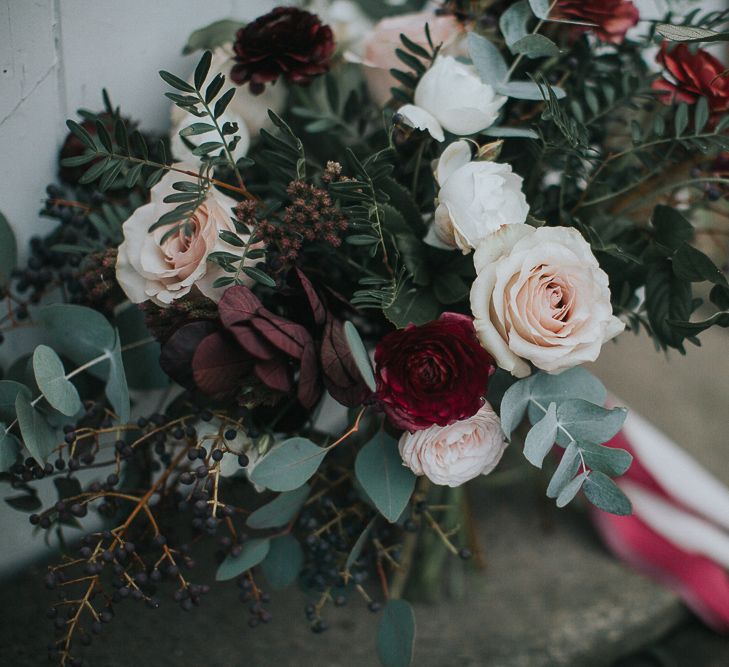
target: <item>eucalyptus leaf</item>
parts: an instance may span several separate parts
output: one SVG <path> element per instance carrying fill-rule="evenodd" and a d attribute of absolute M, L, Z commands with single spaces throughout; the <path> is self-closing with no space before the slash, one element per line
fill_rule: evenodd
<path fill-rule="evenodd" d="M 621 428 L 627 415 L 625 408 L 607 409 L 582 399 L 571 399 L 560 404 L 557 409 L 557 417 L 560 427 L 557 434 L 557 442 L 565 446 L 572 440 L 585 440 L 596 443 L 602 443 L 612 438 Z"/>
<path fill-rule="evenodd" d="M 578 448 L 576 442 L 571 442 L 565 450 L 555 471 L 549 483 L 546 493 L 547 497 L 556 499 L 565 487 L 578 471 L 581 461 Z"/>
<path fill-rule="evenodd" d="M 517 42 L 528 34 L 527 23 L 533 16 L 527 0 L 521 0 L 509 6 L 501 15 L 498 23 L 507 45 L 514 53 L 512 46 Z"/>
<path fill-rule="evenodd" d="M 547 411 L 542 419 L 535 424 L 528 433 L 525 440 L 524 453 L 525 458 L 533 465 L 538 468 L 541 468 L 545 457 L 555 443 L 558 427 L 556 404 L 553 402 L 549 404 Z"/>
<path fill-rule="evenodd" d="M 554 401 L 558 407 L 562 402 L 574 398 L 579 398 L 598 405 L 603 405 L 607 397 L 607 392 L 604 386 L 597 378 L 582 367 L 578 366 L 558 374 L 551 374 L 540 372 L 530 378 L 530 396 L 531 402 L 528 409 L 529 419 L 533 423 L 541 419 L 547 406 Z"/>
<path fill-rule="evenodd" d="M 530 81 L 511 81 L 506 83 L 498 83 L 494 85 L 494 89 L 500 94 L 517 99 L 539 101 L 544 100 L 543 92 L 544 88 L 539 86 L 537 83 Z M 561 88 L 557 86 L 550 86 L 550 89 L 557 99 L 562 99 L 566 96 L 566 92 Z"/>
<path fill-rule="evenodd" d="M 583 471 L 563 487 L 556 499 L 556 503 L 557 507 L 561 508 L 565 506 L 574 499 L 574 498 L 580 490 L 588 477 L 587 473 Z"/>
<path fill-rule="evenodd" d="M 513 431 L 523 419 L 530 402 L 532 389 L 533 377 L 529 377 L 518 381 L 509 387 L 502 398 L 501 405 L 501 421 L 502 429 L 509 440 Z"/>
<path fill-rule="evenodd" d="M 116 334 L 114 328 L 101 313 L 86 307 L 70 304 L 54 304 L 41 308 L 38 315 L 57 351 L 79 365 L 84 364 L 104 353 L 109 353 L 114 349 L 116 342 Z M 88 371 L 99 378 L 106 379 L 109 367 L 107 361 L 90 367 Z"/>
<path fill-rule="evenodd" d="M 623 475 L 629 469 L 633 459 L 632 455 L 627 451 L 621 448 L 605 446 L 586 441 L 581 440 L 577 444 L 583 455 L 585 462 L 590 468 L 604 473 L 612 477 Z"/>
<path fill-rule="evenodd" d="M 729 41 L 729 32 L 725 32 L 719 33 L 708 29 L 692 26 L 678 26 L 665 23 L 660 23 L 656 25 L 655 31 L 670 41 L 687 42 L 706 42 Z"/>
<path fill-rule="evenodd" d="M 523 54 L 532 59 L 543 57 L 559 56 L 561 52 L 559 48 L 551 39 L 539 34 L 531 34 L 523 37 L 510 46 L 512 53 Z"/>
<path fill-rule="evenodd" d="M 367 525 L 355 542 L 347 557 L 345 564 L 345 570 L 350 571 L 352 567 L 356 562 L 358 560 L 376 521 L 377 517 L 374 517 Z"/>
<path fill-rule="evenodd" d="M 11 423 L 15 418 L 16 414 L 15 409 L 16 398 L 19 393 L 23 393 L 28 400 L 32 398 L 30 389 L 23 384 L 10 380 L 0 381 L 0 420 L 4 420 Z"/>
<path fill-rule="evenodd" d="M 117 332 L 115 345 L 109 353 L 109 376 L 107 382 L 105 391 L 107 398 L 119 419 L 121 423 L 125 423 L 129 421 L 131 409 L 129 391 L 126 379 L 123 360 L 121 352 L 120 341 Z"/>
<path fill-rule="evenodd" d="M 11 433 L 6 432 L 6 425 L 0 421 L 0 473 L 7 472 L 16 461 L 20 446 L 18 439 Z"/>
<path fill-rule="evenodd" d="M 309 495 L 310 486 L 305 484 L 298 488 L 281 494 L 270 502 L 257 509 L 247 518 L 246 523 L 251 529 L 266 529 L 284 526 L 295 518 Z"/>
<path fill-rule="evenodd" d="M 39 465 L 43 466 L 48 456 L 55 448 L 57 444 L 55 433 L 42 414 L 30 404 L 31 403 L 23 393 L 19 393 L 16 398 L 16 414 L 22 437 L 23 443 L 30 454 L 37 461 Z"/>
<path fill-rule="evenodd" d="M 518 138 L 537 139 L 539 138 L 539 134 L 533 130 L 527 128 L 507 127 L 497 127 L 493 126 L 483 130 L 482 133 L 488 136 L 500 138 Z"/>
<path fill-rule="evenodd" d="M 477 70 L 482 81 L 492 85 L 503 82 L 507 76 L 508 69 L 505 61 L 499 50 L 494 44 L 484 37 L 472 31 L 468 32 L 467 41 L 469 54 Z"/>
<path fill-rule="evenodd" d="M 383 667 L 408 667 L 412 664 L 415 640 L 415 617 L 411 606 L 407 601 L 400 599 L 392 599 L 387 602 L 380 619 L 377 635 L 377 653 Z"/>
<path fill-rule="evenodd" d="M 73 384 L 66 377 L 65 369 L 61 360 L 52 348 L 40 344 L 35 350 L 33 356 L 33 369 L 37 385 L 44 397 L 52 407 L 67 416 L 73 416 L 83 408 L 78 392 Z"/>
<path fill-rule="evenodd" d="M 295 582 L 304 564 L 304 553 L 298 540 L 290 534 L 271 539 L 269 551 L 261 565 L 262 571 L 272 589 L 277 590 L 284 589 Z"/>
<path fill-rule="evenodd" d="M 256 464 L 250 475 L 251 480 L 255 483 L 274 491 L 291 491 L 298 488 L 307 482 L 316 471 L 327 453 L 327 450 L 318 446 L 306 438 L 298 437 L 293 437 L 278 444 Z"/>
<path fill-rule="evenodd" d="M 380 430 L 360 451 L 355 459 L 355 475 L 367 495 L 385 518 L 392 523 L 396 521 L 407 506 L 415 486 L 416 476 L 404 466 L 398 450 L 397 441 Z"/>
<path fill-rule="evenodd" d="M 630 501 L 615 483 L 608 476 L 601 472 L 593 470 L 586 479 L 583 486 L 584 493 L 586 497 L 592 504 L 601 509 L 612 514 L 623 516 L 632 514 L 632 506 Z"/>
<path fill-rule="evenodd" d="M 270 540 L 265 538 L 256 538 L 244 542 L 241 552 L 238 556 L 228 555 L 218 568 L 216 575 L 216 581 L 222 581 L 229 580 L 237 577 L 262 562 L 269 552 L 270 546 Z"/>
<path fill-rule="evenodd" d="M 371 362 L 366 349 L 356 328 L 352 322 L 346 321 L 344 324 L 345 337 L 354 361 L 363 379 L 371 391 L 376 391 L 376 384 Z"/>

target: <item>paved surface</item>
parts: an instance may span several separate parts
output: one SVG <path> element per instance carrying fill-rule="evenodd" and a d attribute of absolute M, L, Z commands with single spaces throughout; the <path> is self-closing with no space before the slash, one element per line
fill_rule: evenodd
<path fill-rule="evenodd" d="M 479 530 L 488 563 L 487 570 L 469 575 L 464 600 L 417 606 L 418 632 L 415 664 L 420 667 L 469 666 L 510 667 L 601 666 L 654 640 L 687 617 L 686 613 L 674 596 L 636 574 L 626 571 L 603 550 L 579 512 L 560 513 L 542 501 L 538 490 L 530 482 L 516 487 L 483 489 L 475 498 L 481 518 Z M 234 584 L 216 584 L 200 609 L 186 614 L 166 599 L 162 608 L 154 612 L 128 601 L 121 605 L 116 619 L 85 653 L 86 664 L 101 667 L 126 667 L 130 665 L 230 667 L 234 665 L 267 666 L 369 667 L 375 664 L 374 635 L 377 618 L 357 602 L 328 612 L 331 629 L 324 635 L 312 636 L 303 617 L 304 597 L 275 595 L 271 607 L 274 623 L 252 630 L 247 627 L 247 609 L 237 601 Z M 41 569 L 34 568 L 0 588 L 0 666 L 29 667 L 43 664 L 51 627 L 42 615 L 50 599 L 41 582 Z"/>

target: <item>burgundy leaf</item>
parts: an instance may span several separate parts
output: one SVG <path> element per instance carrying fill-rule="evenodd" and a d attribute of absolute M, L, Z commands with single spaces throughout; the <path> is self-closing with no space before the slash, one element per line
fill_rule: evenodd
<path fill-rule="evenodd" d="M 224 326 L 228 328 L 235 324 L 248 321 L 257 314 L 260 309 L 262 309 L 262 304 L 249 288 L 240 285 L 228 288 L 225 292 L 218 305 L 219 315 Z"/>
<path fill-rule="evenodd" d="M 279 357 L 269 361 L 262 361 L 255 364 L 254 370 L 257 377 L 269 388 L 284 392 L 290 391 L 292 387 L 292 383 L 287 362 Z"/>
<path fill-rule="evenodd" d="M 162 347 L 160 358 L 160 364 L 165 373 L 177 383 L 186 387 L 194 387 L 194 381 L 192 367 L 192 362 L 195 351 L 202 340 L 218 329 L 218 325 L 212 321 L 198 321 L 183 325 L 166 341 Z"/>
<path fill-rule="evenodd" d="M 326 311 L 313 285 L 306 275 L 296 266 L 296 274 L 301 284 L 301 286 L 308 299 L 314 319 L 315 324 L 321 325 L 325 322 L 326 316 Z"/>
<path fill-rule="evenodd" d="M 274 316 L 270 318 L 256 317 L 251 320 L 251 325 L 274 346 L 295 359 L 300 359 L 304 348 L 311 341 L 311 337 L 304 327 L 284 319 Z"/>
<path fill-rule="evenodd" d="M 308 409 L 312 408 L 316 403 L 320 395 L 321 391 L 318 380 L 318 368 L 316 352 L 312 341 L 305 346 L 303 351 L 298 382 L 298 389 L 297 396 L 302 405 Z"/>
<path fill-rule="evenodd" d="M 230 337 L 223 332 L 216 332 L 206 337 L 198 346 L 192 361 L 192 366 L 195 383 L 202 392 L 211 395 L 222 395 L 230 392 L 240 387 L 241 378 L 250 373 L 252 362 L 250 355 L 244 350 Z"/>
<path fill-rule="evenodd" d="M 344 331 L 344 326 L 342 322 L 330 316 L 327 320 L 321 345 L 321 359 L 324 385 L 335 400 L 348 407 L 354 407 L 362 404 L 371 393 L 361 376 L 352 356 Z"/>
<path fill-rule="evenodd" d="M 272 360 L 279 352 L 264 338 L 246 323 L 239 323 L 229 327 L 228 330 L 235 338 L 240 345 L 252 356 L 260 360 Z"/>

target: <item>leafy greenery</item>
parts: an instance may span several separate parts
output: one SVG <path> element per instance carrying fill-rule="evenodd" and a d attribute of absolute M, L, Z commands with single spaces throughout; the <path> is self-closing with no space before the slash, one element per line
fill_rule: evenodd
<path fill-rule="evenodd" d="M 626 417 L 626 411 L 621 408 L 607 409 L 602 406 L 606 393 L 601 383 L 584 369 L 578 367 L 557 375 L 551 375 L 541 372 L 514 383 L 506 392 L 501 402 L 502 425 L 508 438 L 527 413 L 532 426 L 526 436 L 524 447 L 525 458 L 536 467 L 541 468 L 545 458 L 555 444 L 565 449 L 548 485 L 547 496 L 555 498 L 560 508 L 570 502 L 580 490 L 584 490 L 586 498 L 601 509 L 616 514 L 630 514 L 630 502 L 609 477 L 625 474 L 632 460 L 630 454 L 622 449 L 603 445 L 619 431 Z"/>

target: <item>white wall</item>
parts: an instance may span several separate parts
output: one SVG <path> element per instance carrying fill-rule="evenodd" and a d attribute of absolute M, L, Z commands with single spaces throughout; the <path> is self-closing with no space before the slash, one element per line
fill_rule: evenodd
<path fill-rule="evenodd" d="M 277 4 L 268 0 L 0 0 L 0 208 L 16 229 L 20 249 L 24 249 L 31 235 L 44 232 L 48 223 L 38 218 L 46 184 L 54 180 L 56 152 L 66 133 L 65 119 L 74 116 L 77 108 L 101 109 L 101 87 L 106 87 L 115 102 L 129 115 L 142 121 L 145 127 L 155 130 L 166 130 L 169 104 L 162 94 L 168 89 L 157 75 L 159 68 L 185 73 L 193 67 L 196 56 L 182 57 L 180 53 L 191 30 L 222 18 L 250 19 Z"/>

